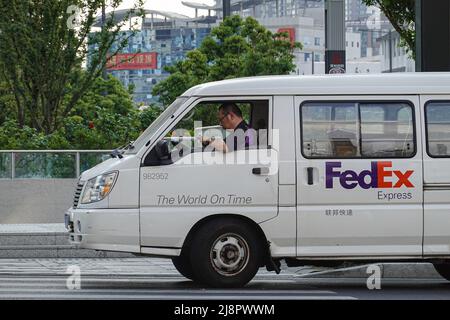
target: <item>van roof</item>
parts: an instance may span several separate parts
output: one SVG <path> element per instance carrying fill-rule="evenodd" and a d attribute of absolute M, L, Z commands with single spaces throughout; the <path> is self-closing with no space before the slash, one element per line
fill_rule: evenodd
<path fill-rule="evenodd" d="M 450 72 L 440 72 L 438 73 L 396 73 L 337 75 L 307 75 L 261 76 L 217 81 L 198 85 L 186 91 L 183 96 L 236 96 L 259 95 L 329 95 L 394 94 L 450 94 Z"/>

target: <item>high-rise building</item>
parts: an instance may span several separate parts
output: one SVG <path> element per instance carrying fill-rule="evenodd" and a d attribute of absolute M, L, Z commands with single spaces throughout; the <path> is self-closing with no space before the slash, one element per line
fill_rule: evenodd
<path fill-rule="evenodd" d="M 182 1 L 182 5 L 195 9 L 195 17 L 189 17 L 175 13 L 152 10 L 146 10 L 146 16 L 139 31 L 129 38 L 128 46 L 108 65 L 108 72 L 118 78 L 125 86 L 134 85 L 134 101 L 139 104 L 147 104 L 158 101 L 151 93 L 153 86 L 169 75 L 163 68 L 185 58 L 187 52 L 198 47 L 206 36 L 210 34 L 211 28 L 218 25 L 223 19 L 223 0 L 216 0 L 212 6 L 192 1 Z M 324 73 L 325 43 L 325 16 L 324 12 L 325 0 L 231 0 L 231 14 L 237 14 L 244 18 L 250 16 L 254 17 L 264 26 L 272 32 L 287 32 L 292 41 L 302 42 L 303 49 L 294 51 L 297 74 Z M 365 6 L 361 0 L 346 0 L 346 44 L 348 72 L 379 72 L 381 68 L 380 55 L 384 53 L 381 49 L 381 36 L 392 28 L 379 9 Z M 126 11 L 116 12 L 115 17 L 120 18 Z M 130 31 L 124 31 L 122 37 L 130 37 Z M 199 15 L 200 11 L 208 15 Z M 126 61 L 118 64 L 122 60 Z"/>
<path fill-rule="evenodd" d="M 185 58 L 187 52 L 198 47 L 205 37 L 210 34 L 211 27 L 217 20 L 211 16 L 193 18 L 175 13 L 150 10 L 146 10 L 146 15 L 142 22 L 140 30 L 134 32 L 130 31 L 123 31 L 118 40 L 111 48 L 111 52 L 117 51 L 118 44 L 123 38 L 128 38 L 127 46 L 120 51 L 107 65 L 107 72 L 120 80 L 125 87 L 132 85 L 134 89 L 133 99 L 135 103 L 147 105 L 157 101 L 157 97 L 153 97 L 151 93 L 154 85 L 169 75 L 164 69 L 165 66 L 171 65 Z M 126 10 L 115 12 L 115 17 L 119 20 Z M 88 50 L 97 50 L 96 46 L 91 46 Z M 97 26 L 101 25 L 100 19 Z"/>
<path fill-rule="evenodd" d="M 250 16 L 255 18 L 260 23 L 272 32 L 287 32 L 292 40 L 302 43 L 304 49 L 294 52 L 297 69 L 297 74 L 310 74 L 315 72 L 314 67 L 316 62 L 324 61 L 325 47 L 324 16 L 324 0 L 231 0 L 231 14 L 237 14 L 244 18 Z M 222 0 L 216 0 L 216 5 L 217 15 L 222 19 Z"/>
<path fill-rule="evenodd" d="M 400 46 L 400 37 L 399 32 L 393 31 L 380 37 L 382 51 L 381 68 L 381 72 L 415 72 L 415 61 L 412 59 L 411 54 L 406 51 L 405 47 Z"/>
<path fill-rule="evenodd" d="M 393 28 L 386 17 L 379 8 L 366 6 L 362 0 L 346 0 L 346 7 L 345 11 L 346 19 L 346 26 L 349 31 L 361 34 L 361 53 L 362 57 L 366 57 L 377 56 L 381 54 L 381 45 L 379 38 L 389 30 Z"/>
<path fill-rule="evenodd" d="M 308 11 L 315 8 L 324 9 L 324 0 L 231 0 L 231 10 L 232 14 L 238 14 L 243 17 L 250 16 L 257 18 L 269 18 L 291 16 L 291 17 L 298 16 L 309 16 Z M 222 18 L 222 12 L 223 0 L 216 0 L 216 5 L 213 7 L 217 10 L 219 18 Z"/>
<path fill-rule="evenodd" d="M 129 38 L 128 44 L 108 65 L 108 73 L 118 78 L 125 86 L 134 85 L 134 91 L 133 99 L 138 104 L 149 104 L 157 101 L 157 97 L 153 97 L 151 93 L 154 85 L 169 75 L 163 68 L 185 58 L 187 52 L 198 47 L 214 26 L 218 25 L 222 19 L 222 0 L 217 0 L 215 4 L 210 6 L 194 2 L 182 1 L 183 5 L 194 8 L 196 13 L 194 18 L 175 13 L 152 10 L 145 10 L 146 15 L 139 31 L 132 35 L 130 31 L 124 31 L 121 36 Z M 263 25 L 273 32 L 283 31 L 288 33 L 293 41 L 300 41 L 304 46 L 303 50 L 295 53 L 298 73 L 313 73 L 313 64 L 324 60 L 324 0 L 232 0 L 231 5 L 232 14 L 238 14 L 243 17 L 253 16 Z M 126 14 L 127 10 L 115 11 L 115 17 L 119 20 Z M 197 13 L 201 10 L 208 13 L 201 16 Z M 97 26 L 102 24 L 99 16 Z M 111 51 L 115 51 L 118 47 L 114 46 Z M 99 49 L 92 46 L 90 50 Z"/>
<path fill-rule="evenodd" d="M 347 21 L 359 21 L 366 22 L 370 14 L 368 10 L 368 7 L 361 1 L 363 0 L 346 0 L 345 3 L 345 17 Z"/>

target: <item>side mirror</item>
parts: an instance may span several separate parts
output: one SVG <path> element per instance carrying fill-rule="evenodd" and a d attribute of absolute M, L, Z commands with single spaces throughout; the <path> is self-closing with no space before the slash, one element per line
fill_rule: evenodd
<path fill-rule="evenodd" d="M 162 161 L 170 160 L 169 141 L 165 139 L 164 139 L 160 141 L 155 145 L 155 151 L 158 158 Z"/>
<path fill-rule="evenodd" d="M 145 159 L 143 165 L 144 166 L 154 166 L 169 165 L 173 163 L 171 159 L 171 154 L 169 150 L 169 141 L 165 139 L 159 141 L 148 154 Z"/>

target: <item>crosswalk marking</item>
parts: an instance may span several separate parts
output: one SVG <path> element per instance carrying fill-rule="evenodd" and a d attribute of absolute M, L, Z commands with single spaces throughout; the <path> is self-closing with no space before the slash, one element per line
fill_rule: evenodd
<path fill-rule="evenodd" d="M 0 299 L 113 299 L 201 299 L 216 300 L 251 299 L 265 300 L 290 299 L 354 299 L 350 297 L 336 295 L 335 291 L 327 290 L 259 290 L 247 288 L 226 290 L 197 288 L 191 286 L 173 289 L 165 288 L 169 284 L 167 280 L 147 279 L 147 282 L 143 282 L 139 279 L 107 279 L 100 277 L 82 280 L 81 289 L 77 290 L 70 290 L 65 287 L 65 278 L 60 277 L 39 279 L 15 277 L 10 279 L 0 278 Z M 188 282 L 185 278 L 172 279 L 174 286 L 181 282 Z M 160 288 L 162 283 L 164 287 Z"/>
<path fill-rule="evenodd" d="M 171 299 L 178 299 L 187 300 L 191 299 L 228 300 L 256 299 L 260 300 L 295 299 L 353 299 L 353 297 L 340 295 L 331 290 L 321 290 L 308 284 L 299 284 L 295 277 L 295 273 L 285 270 L 279 276 L 262 268 L 248 286 L 241 289 L 206 289 L 181 276 L 168 259 L 140 258 L 123 258 L 119 259 L 6 259 L 0 260 L 0 299 Z M 66 273 L 67 267 L 75 264 L 81 271 L 81 290 L 70 290 L 65 286 L 69 275 Z M 291 288 L 283 290 L 283 286 Z"/>

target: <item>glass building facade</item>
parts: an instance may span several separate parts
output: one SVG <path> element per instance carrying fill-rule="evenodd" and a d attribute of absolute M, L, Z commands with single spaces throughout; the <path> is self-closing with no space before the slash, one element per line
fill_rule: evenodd
<path fill-rule="evenodd" d="M 122 39 L 128 38 L 127 46 L 121 50 L 116 57 L 118 61 L 127 54 L 151 54 L 151 59 L 157 59 L 150 64 L 153 66 L 145 66 L 129 63 L 118 68 L 111 67 L 107 68 L 107 73 L 112 75 L 121 81 L 125 87 L 134 86 L 133 100 L 138 105 L 147 105 L 158 102 L 157 97 L 152 96 L 152 88 L 160 81 L 170 75 L 164 70 L 165 66 L 171 65 L 180 60 L 184 59 L 188 51 L 198 48 L 205 37 L 210 34 L 211 29 L 211 25 L 164 18 L 156 18 L 151 20 L 146 18 L 139 31 L 122 31 L 120 37 L 112 47 L 111 52 L 117 51 L 118 46 Z M 97 47 L 91 46 L 88 50 L 97 50 Z"/>
<path fill-rule="evenodd" d="M 187 52 L 198 47 L 201 42 L 210 32 L 210 28 L 195 28 L 187 27 L 183 28 L 151 29 L 145 27 L 129 39 L 128 44 L 121 52 L 126 53 L 151 52 L 156 54 L 156 69 L 145 69 L 111 70 L 107 72 L 118 78 L 125 86 L 134 85 L 134 91 L 133 99 L 138 104 L 149 104 L 157 101 L 156 97 L 153 97 L 151 93 L 154 85 L 169 75 L 164 69 L 165 66 L 173 64 L 185 58 Z M 130 36 L 128 31 L 125 36 Z"/>
<path fill-rule="evenodd" d="M 238 14 L 244 17 L 249 16 L 257 18 L 291 17 L 300 16 L 305 16 L 305 10 L 316 8 L 324 8 L 324 0 L 241 0 L 239 1 L 231 1 L 231 12 L 234 14 Z M 216 7 L 223 7 L 223 0 L 216 0 Z"/>
<path fill-rule="evenodd" d="M 129 37 L 128 45 L 120 51 L 121 55 L 137 53 L 152 53 L 156 60 L 156 64 L 149 67 L 109 68 L 108 73 L 119 79 L 125 86 L 134 85 L 133 99 L 137 105 L 147 105 L 158 102 L 158 97 L 152 96 L 152 88 L 160 81 L 166 78 L 169 74 L 164 70 L 165 66 L 171 65 L 185 58 L 188 51 L 199 47 L 205 37 L 210 34 L 211 28 L 217 25 L 222 19 L 222 1 L 218 0 L 214 5 L 210 6 L 190 2 L 188 6 L 202 10 L 208 10 L 208 15 L 192 18 L 173 13 L 148 10 L 140 30 L 130 37 L 131 31 L 123 31 L 122 37 Z M 286 25 L 302 31 L 306 28 L 302 25 L 292 25 L 299 23 L 293 20 L 279 21 L 272 25 L 272 19 L 282 18 L 309 17 L 313 16 L 315 20 L 323 20 L 323 14 L 324 0 L 244 0 L 240 1 L 232 1 L 232 14 L 237 14 L 243 17 L 252 16 L 259 20 L 264 25 L 275 32 Z M 323 47 L 322 39 L 316 33 L 308 30 L 316 28 L 307 26 L 308 36 L 311 32 L 311 38 L 317 46 Z M 295 40 L 305 43 L 308 39 L 300 35 L 301 31 Z M 321 54 L 316 51 L 315 58 L 320 59 Z M 113 45 L 112 52 L 116 51 L 117 47 Z M 90 50 L 98 49 L 91 46 Z"/>

